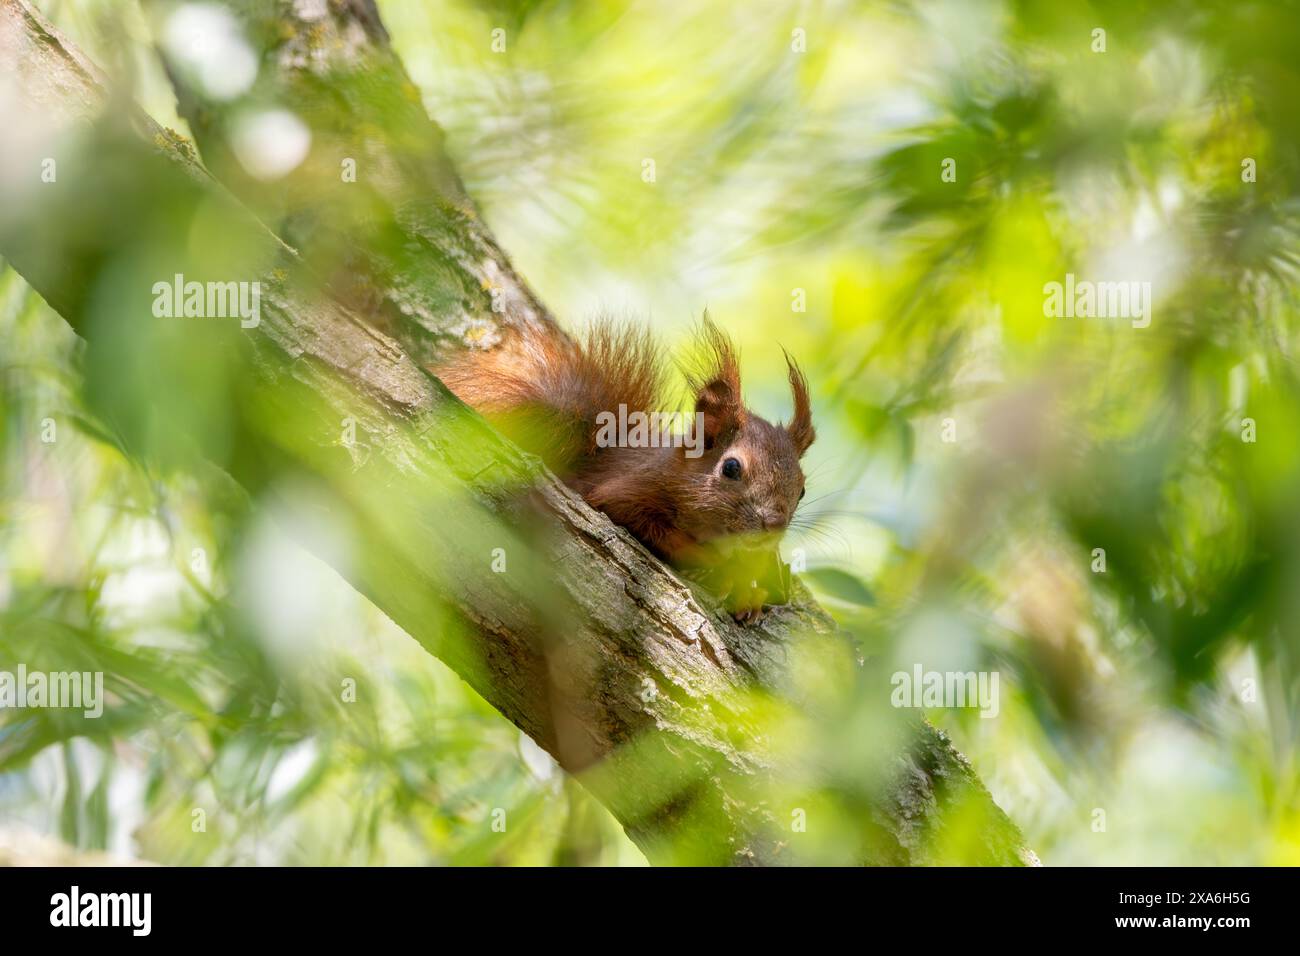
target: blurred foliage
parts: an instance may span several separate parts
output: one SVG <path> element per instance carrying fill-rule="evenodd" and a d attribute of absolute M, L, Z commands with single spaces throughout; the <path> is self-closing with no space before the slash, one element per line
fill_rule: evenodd
<path fill-rule="evenodd" d="M 860 672 L 810 648 L 794 667 L 806 708 L 755 700 L 750 715 L 809 775 L 772 784 L 771 805 L 807 811 L 807 840 L 827 862 L 850 862 L 861 833 L 852 791 L 880 779 L 889 749 L 889 672 L 995 670 L 1002 676 L 1000 714 L 931 709 L 1046 863 L 1300 863 L 1300 382 L 1295 367 L 1300 198 L 1300 12 L 1293 3 L 711 3 L 382 1 L 382 16 L 469 189 L 519 269 L 554 311 L 575 326 L 602 310 L 646 314 L 670 343 L 705 308 L 742 343 L 748 398 L 762 412 L 789 414 L 780 344 L 799 358 L 812 381 L 819 439 L 808 456 L 809 495 L 785 548 L 807 560 L 806 580 L 855 638 L 869 665 Z M 97 722 L 55 711 L 6 715 L 0 727 L 0 819 L 171 863 L 609 863 L 641 860 L 609 815 L 457 679 L 276 528 L 266 507 L 215 474 L 161 471 L 92 411 L 86 395 L 120 362 L 135 389 L 158 390 L 167 361 L 124 348 L 91 367 L 76 338 L 10 271 L 0 280 L 0 461 L 0 662 L 78 661 L 105 672 L 111 707 Z M 41 6 L 98 61 L 131 78 L 135 95 L 160 122 L 182 129 L 142 11 L 124 0 L 54 0 Z M 1153 322 L 1044 316 L 1044 285 L 1066 277 L 1151 281 Z M 942 857 L 961 863 L 980 827 L 954 824 Z M 219 807 L 203 837 L 190 827 L 197 807 Z M 357 680 L 357 703 L 340 705 L 343 678 Z M 492 809 L 507 810 L 507 834 L 491 831 Z M 40 442 L 44 418 L 58 422 L 59 441 Z"/>

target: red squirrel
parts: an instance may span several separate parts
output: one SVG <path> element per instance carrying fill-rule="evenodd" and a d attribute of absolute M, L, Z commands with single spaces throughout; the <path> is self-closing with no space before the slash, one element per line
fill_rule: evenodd
<path fill-rule="evenodd" d="M 806 485 L 799 461 L 815 438 L 807 382 L 797 364 L 786 354 L 795 415 L 788 425 L 773 424 L 744 407 L 736 348 L 706 314 L 698 334 L 700 358 L 686 370 L 702 441 L 641 443 L 611 446 L 599 440 L 599 421 L 625 410 L 650 414 L 675 407 L 665 400 L 665 362 L 653 336 L 643 327 L 600 322 L 579 343 L 552 326 L 507 329 L 503 340 L 490 349 L 467 349 L 431 369 L 457 397 L 481 413 L 517 444 L 540 457 L 591 505 L 628 530 L 656 555 L 679 568 L 701 570 L 738 620 L 748 623 L 762 616 L 764 601 L 776 588 L 758 586 L 756 566 L 781 566 L 775 544 L 790 522 Z"/>

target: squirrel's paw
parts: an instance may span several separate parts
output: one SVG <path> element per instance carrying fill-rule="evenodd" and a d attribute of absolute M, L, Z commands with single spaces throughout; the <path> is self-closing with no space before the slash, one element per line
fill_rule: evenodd
<path fill-rule="evenodd" d="M 740 625 L 753 625 L 759 623 L 773 608 L 788 604 L 790 591 L 788 570 L 775 549 L 765 551 L 737 552 L 727 561 L 717 563 L 706 569 L 698 579 L 715 595 L 720 597 L 725 611 Z"/>
<path fill-rule="evenodd" d="M 730 611 L 732 618 L 739 624 L 747 626 L 757 624 L 767 615 L 769 608 L 761 606 Z"/>
<path fill-rule="evenodd" d="M 769 595 L 768 589 L 752 586 L 731 593 L 726 602 L 726 609 L 735 621 L 743 625 L 750 625 L 758 623 L 766 614 L 768 609 L 766 602 Z"/>

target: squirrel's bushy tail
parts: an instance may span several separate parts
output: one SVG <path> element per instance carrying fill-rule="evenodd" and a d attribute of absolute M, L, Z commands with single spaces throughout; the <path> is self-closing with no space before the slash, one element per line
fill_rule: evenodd
<path fill-rule="evenodd" d="M 575 341 L 557 329 L 510 330 L 504 340 L 491 349 L 464 351 L 432 370 L 457 397 L 481 413 L 517 445 L 541 457 L 561 475 L 573 471 L 596 452 L 597 416 L 603 411 L 617 415 L 621 404 L 630 412 L 659 410 L 662 399 L 665 372 L 655 340 L 647 328 L 605 320 L 596 321 L 582 341 Z"/>

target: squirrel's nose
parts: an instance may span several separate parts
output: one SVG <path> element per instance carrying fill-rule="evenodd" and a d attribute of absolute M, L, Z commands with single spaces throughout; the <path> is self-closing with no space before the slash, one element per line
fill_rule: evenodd
<path fill-rule="evenodd" d="M 777 509 L 771 509 L 762 512 L 762 522 L 765 530 L 779 530 L 784 528 L 788 522 L 788 518 L 784 511 Z"/>

